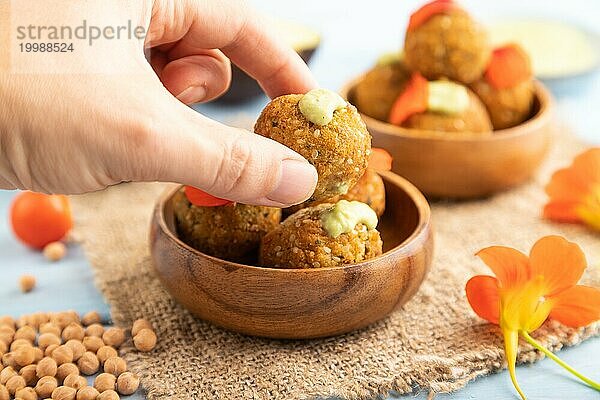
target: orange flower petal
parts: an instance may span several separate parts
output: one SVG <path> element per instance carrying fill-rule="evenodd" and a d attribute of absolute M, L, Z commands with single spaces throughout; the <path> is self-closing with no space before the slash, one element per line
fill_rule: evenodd
<path fill-rule="evenodd" d="M 385 150 L 381 148 L 371 148 L 371 152 L 368 164 L 369 168 L 371 168 L 377 171 L 390 171 L 392 167 L 392 163 L 393 159 L 391 155 Z"/>
<path fill-rule="evenodd" d="M 498 280 L 494 277 L 482 275 L 478 275 L 471 278 L 467 283 L 465 288 L 468 301 L 475 313 L 482 318 L 494 324 L 499 324 L 500 312 L 500 299 L 498 289 Z"/>
<path fill-rule="evenodd" d="M 525 281 L 529 278 L 529 261 L 526 255 L 512 248 L 500 246 L 492 246 L 479 251 L 476 255 L 491 269 L 498 279 L 500 287 L 507 288 L 514 286 Z"/>
<path fill-rule="evenodd" d="M 565 325 L 572 327 L 582 327 L 590 324 L 600 319 L 600 289 L 578 285 L 568 289 L 553 297 L 555 304 L 549 316 Z"/>
<path fill-rule="evenodd" d="M 600 183 L 600 148 L 592 148 L 577 156 L 574 160 L 572 168 L 577 174 L 579 179 L 584 182 L 593 182 Z"/>
<path fill-rule="evenodd" d="M 572 166 L 566 169 L 562 169 L 555 172 L 545 189 L 551 201 L 566 202 L 580 202 L 589 194 L 590 188 L 590 181 Z"/>
<path fill-rule="evenodd" d="M 544 218 L 559 222 L 570 223 L 578 223 L 583 221 L 578 212 L 579 202 L 557 201 L 552 201 L 544 206 L 543 213 Z"/>
<path fill-rule="evenodd" d="M 543 277 L 548 296 L 554 295 L 575 285 L 581 277 L 587 265 L 585 256 L 579 246 L 559 236 L 547 236 L 535 243 L 530 254 L 530 269 L 532 278 L 539 276 Z"/>

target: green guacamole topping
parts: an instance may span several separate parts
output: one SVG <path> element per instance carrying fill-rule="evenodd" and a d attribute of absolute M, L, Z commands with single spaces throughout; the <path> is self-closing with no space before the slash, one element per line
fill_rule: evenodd
<path fill-rule="evenodd" d="M 323 228 L 329 236 L 335 238 L 344 233 L 351 232 L 359 223 L 363 224 L 369 229 L 373 229 L 377 226 L 378 220 L 377 216 L 374 210 L 370 208 L 367 204 L 361 202 L 355 201 L 339 200 L 333 207 L 326 211 L 321 216 L 321 221 Z"/>
<path fill-rule="evenodd" d="M 470 100 L 467 90 L 464 86 L 449 81 L 440 80 L 428 82 L 428 110 L 434 112 L 451 115 L 454 115 L 462 113 L 468 108 Z"/>
<path fill-rule="evenodd" d="M 340 96 L 338 94 L 326 89 L 318 88 L 310 91 L 303 96 L 299 102 L 299 107 L 301 112 L 307 120 L 317 125 L 327 125 L 333 118 L 334 111 L 347 107 L 346 101 Z"/>

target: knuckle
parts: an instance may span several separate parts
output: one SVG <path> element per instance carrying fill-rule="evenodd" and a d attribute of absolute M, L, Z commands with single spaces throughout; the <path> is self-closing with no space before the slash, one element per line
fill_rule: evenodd
<path fill-rule="evenodd" d="M 225 144 L 224 155 L 217 171 L 217 175 L 215 181 L 215 185 L 219 192 L 229 193 L 235 189 L 245 177 L 250 176 L 252 172 L 253 159 L 252 146 L 245 133 L 241 133 L 232 140 Z"/>

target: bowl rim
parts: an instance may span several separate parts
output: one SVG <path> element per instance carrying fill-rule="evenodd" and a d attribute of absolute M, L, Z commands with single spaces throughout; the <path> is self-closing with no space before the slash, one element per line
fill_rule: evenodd
<path fill-rule="evenodd" d="M 525 136 L 536 129 L 540 125 L 545 123 L 545 119 L 549 118 L 554 107 L 554 101 L 550 92 L 543 83 L 534 78 L 535 95 L 539 103 L 539 109 L 532 117 L 520 124 L 506 129 L 495 130 L 489 135 L 483 135 L 479 133 L 464 132 L 459 135 L 448 135 L 441 131 L 423 130 L 419 130 L 419 134 L 409 133 L 415 130 L 401 127 L 377 119 L 369 116 L 359 111 L 361 117 L 368 127 L 372 128 L 377 134 L 384 134 L 396 136 L 405 139 L 411 139 L 427 141 L 437 141 L 441 140 L 450 142 L 475 143 L 499 141 Z M 348 101 L 349 94 L 353 91 L 357 84 L 366 76 L 366 72 L 346 82 L 342 87 L 339 92 L 344 99 Z"/>
<path fill-rule="evenodd" d="M 389 180 L 407 194 L 417 209 L 418 217 L 415 229 L 407 238 L 394 247 L 374 258 L 363 261 L 359 263 L 348 264 L 340 266 L 316 268 L 280 268 L 264 267 L 233 262 L 209 255 L 194 248 L 184 242 L 167 225 L 165 215 L 165 205 L 183 185 L 178 185 L 174 188 L 166 189 L 159 198 L 155 206 L 154 215 L 158 222 L 159 228 L 175 245 L 196 255 L 218 263 L 223 263 L 241 269 L 248 269 L 281 274 L 298 273 L 319 273 L 336 270 L 351 270 L 363 267 L 383 258 L 407 251 L 419 242 L 419 238 L 427 236 L 431 230 L 431 208 L 425 197 L 414 185 L 404 178 L 390 171 L 378 171 L 384 180 Z"/>

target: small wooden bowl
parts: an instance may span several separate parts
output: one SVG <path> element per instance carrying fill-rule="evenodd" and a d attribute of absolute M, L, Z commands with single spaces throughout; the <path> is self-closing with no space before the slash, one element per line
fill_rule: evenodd
<path fill-rule="evenodd" d="M 382 173 L 386 189 L 388 206 L 378 225 L 384 242 L 384 255 L 365 262 L 334 268 L 306 269 L 273 269 L 239 264 L 212 257 L 192 248 L 178 238 L 171 201 L 176 189 L 166 192 L 159 200 L 154 211 L 151 233 L 151 251 L 157 274 L 172 297 L 198 317 L 225 328 L 246 334 L 273 338 L 300 339 L 337 335 L 361 328 L 381 319 L 407 302 L 416 292 L 429 270 L 433 252 L 433 241 L 429 205 L 421 193 L 406 180 L 390 172 Z"/>
<path fill-rule="evenodd" d="M 392 170 L 410 181 L 428 196 L 448 198 L 473 198 L 486 196 L 515 186 L 529 179 L 539 166 L 547 154 L 552 140 L 552 99 L 550 94 L 541 83 L 535 82 L 535 100 L 531 118 L 516 127 L 496 131 L 491 135 L 464 133 L 459 134 L 403 128 L 373 118 L 360 113 L 373 137 L 372 146 L 386 149 L 393 157 Z M 353 103 L 353 91 L 359 81 L 363 79 L 362 76 L 344 85 L 340 94 Z"/>

